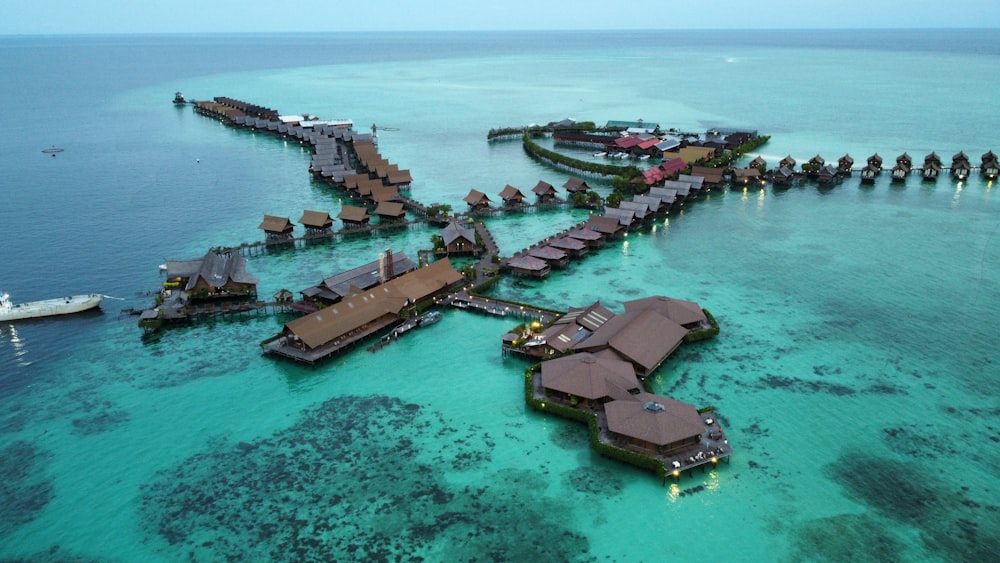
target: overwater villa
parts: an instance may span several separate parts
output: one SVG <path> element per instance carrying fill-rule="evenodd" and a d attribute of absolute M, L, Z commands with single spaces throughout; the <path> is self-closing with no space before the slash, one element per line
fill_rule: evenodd
<path fill-rule="evenodd" d="M 475 213 L 489 210 L 491 206 L 491 201 L 487 195 L 475 189 L 471 189 L 468 195 L 463 200 L 468 204 L 470 212 Z"/>
<path fill-rule="evenodd" d="M 881 156 L 875 153 L 867 159 L 867 165 L 876 169 L 880 172 L 882 168 L 883 160 Z"/>
<path fill-rule="evenodd" d="M 508 183 L 499 194 L 499 196 L 503 202 L 504 207 L 513 208 L 525 205 L 525 195 L 520 190 Z"/>
<path fill-rule="evenodd" d="M 996 154 L 991 151 L 988 151 L 981 156 L 981 173 L 990 180 L 996 179 L 1000 174 L 1000 163 Z"/>
<path fill-rule="evenodd" d="M 381 224 L 396 223 L 404 221 L 406 217 L 405 207 L 403 203 L 396 201 L 382 201 L 377 204 L 374 215 L 378 216 Z"/>
<path fill-rule="evenodd" d="M 449 255 L 473 255 L 478 253 L 481 249 L 477 243 L 474 229 L 463 224 L 456 219 L 452 219 L 441 231 L 440 234 L 444 247 L 444 251 Z"/>
<path fill-rule="evenodd" d="M 313 234 L 324 233 L 328 233 L 332 230 L 333 224 L 333 218 L 326 212 L 305 210 L 302 216 L 299 220 L 308 233 Z"/>
<path fill-rule="evenodd" d="M 786 166 L 782 166 L 774 171 L 771 176 L 771 180 L 776 185 L 783 185 L 787 184 L 793 180 L 795 175 L 791 168 Z"/>
<path fill-rule="evenodd" d="M 257 228 L 264 230 L 267 239 L 273 240 L 280 239 L 292 238 L 293 234 L 294 225 L 288 217 L 280 217 L 269 215 L 265 215 L 262 222 Z"/>
<path fill-rule="evenodd" d="M 556 190 L 553 185 L 543 181 L 539 181 L 531 191 L 536 194 L 538 203 L 553 203 L 558 199 Z"/>
<path fill-rule="evenodd" d="M 943 167 L 940 157 L 934 152 L 933 152 L 925 156 L 924 163 L 922 170 L 922 178 L 925 180 L 936 180 Z"/>
<path fill-rule="evenodd" d="M 896 158 L 896 163 L 891 172 L 892 181 L 897 182 L 905 181 L 906 177 L 910 174 L 912 167 L 912 158 L 905 152 Z"/>
<path fill-rule="evenodd" d="M 797 163 L 795 159 L 789 155 L 779 161 L 779 167 L 785 167 L 793 171 Z"/>
<path fill-rule="evenodd" d="M 963 180 L 968 177 L 971 171 L 971 165 L 969 161 L 969 157 L 962 150 L 960 152 L 954 155 L 952 161 L 951 172 L 954 177 L 959 180 Z"/>
<path fill-rule="evenodd" d="M 839 159 L 837 168 L 839 173 L 843 175 L 850 175 L 853 169 L 854 159 L 848 154 L 846 154 Z"/>
<path fill-rule="evenodd" d="M 548 245 L 535 247 L 528 250 L 528 256 L 544 260 L 550 267 L 555 267 L 559 268 L 564 267 L 568 264 L 569 260 L 568 254 L 562 250 Z"/>
<path fill-rule="evenodd" d="M 571 177 L 564 183 L 563 188 L 567 190 L 567 192 L 571 194 L 579 192 L 587 192 L 590 188 L 585 181 L 579 178 Z"/>
<path fill-rule="evenodd" d="M 362 228 L 368 225 L 371 218 L 366 208 L 357 206 L 344 205 L 337 217 L 344 223 L 344 228 L 349 230 Z"/>
<path fill-rule="evenodd" d="M 524 254 L 510 259 L 505 262 L 505 266 L 516 276 L 523 277 L 544 278 L 548 276 L 551 270 L 550 266 L 545 260 Z"/>

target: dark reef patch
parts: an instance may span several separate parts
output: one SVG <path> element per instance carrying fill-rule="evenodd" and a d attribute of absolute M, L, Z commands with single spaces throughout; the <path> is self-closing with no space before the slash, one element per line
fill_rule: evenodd
<path fill-rule="evenodd" d="M 883 518 L 918 530 L 924 549 L 936 559 L 951 561 L 980 561 L 993 560 L 1000 547 L 1000 517 L 987 506 L 975 501 L 975 498 L 993 498 L 994 492 L 989 490 L 974 493 L 965 487 L 957 491 L 950 491 L 948 482 L 940 479 L 935 472 L 913 462 L 903 462 L 875 456 L 861 450 L 843 453 L 837 462 L 826 468 L 826 475 L 843 486 L 848 496 L 872 509 Z"/>
<path fill-rule="evenodd" d="M 757 380 L 756 387 L 759 389 L 783 389 L 797 393 L 814 394 L 818 393 L 839 396 L 851 395 L 855 393 L 853 389 L 844 385 L 819 381 L 813 381 L 794 377 L 782 376 L 774 374 L 769 374 Z"/>
<path fill-rule="evenodd" d="M 620 494 L 625 485 L 620 473 L 597 467 L 580 467 L 562 473 L 562 481 L 565 488 L 574 490 L 578 492 L 604 498 Z"/>
<path fill-rule="evenodd" d="M 143 487 L 141 514 L 146 532 L 167 541 L 163 556 L 207 560 L 327 561 L 332 560 L 591 560 L 587 538 L 574 531 L 574 506 L 566 499 L 544 497 L 545 478 L 533 470 L 500 469 L 471 485 L 452 484 L 441 469 L 462 470 L 473 468 L 488 471 L 494 445 L 492 439 L 479 428 L 456 428 L 438 414 L 388 396 L 339 397 L 303 413 L 296 425 L 254 442 L 218 445 L 178 463 Z"/>
<path fill-rule="evenodd" d="M 5 536 L 16 528 L 34 519 L 37 515 L 54 497 L 52 481 L 44 478 L 48 456 L 26 441 L 17 441 L 0 450 L 0 537 Z"/>
<path fill-rule="evenodd" d="M 109 430 L 129 420 L 129 416 L 127 412 L 119 410 L 109 409 L 103 409 L 95 413 L 83 417 L 72 419 L 75 434 L 90 435 L 101 433 Z"/>
<path fill-rule="evenodd" d="M 796 530 L 792 538 L 792 561 L 838 561 L 862 563 L 876 563 L 907 560 L 904 556 L 907 543 L 896 537 L 889 523 L 866 515 L 844 514 L 810 521 Z"/>

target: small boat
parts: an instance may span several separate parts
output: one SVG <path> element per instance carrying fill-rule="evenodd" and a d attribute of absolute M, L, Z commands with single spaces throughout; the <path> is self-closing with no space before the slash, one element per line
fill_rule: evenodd
<path fill-rule="evenodd" d="M 421 327 L 428 326 L 437 322 L 441 320 L 442 316 L 441 312 L 435 311 L 431 311 L 421 316 L 417 321 L 417 326 Z"/>
<path fill-rule="evenodd" d="M 186 100 L 183 93 L 179 91 L 175 93 L 175 96 L 172 103 L 180 105 L 182 104 L 186 104 Z"/>
<path fill-rule="evenodd" d="M 608 153 L 605 151 L 598 151 L 593 154 L 594 157 L 606 157 Z"/>
<path fill-rule="evenodd" d="M 0 298 L 0 321 L 8 321 L 32 318 L 38 318 L 75 313 L 92 309 L 99 306 L 104 296 L 98 294 L 78 295 L 61 298 L 15 304 L 11 302 L 8 294 L 4 293 Z"/>
<path fill-rule="evenodd" d="M 648 160 L 650 157 L 650 155 L 648 154 L 643 154 L 638 157 L 639 160 Z"/>
<path fill-rule="evenodd" d="M 52 154 L 53 156 L 56 154 L 64 151 L 64 148 L 53 145 L 47 148 L 43 149 L 42 148 L 42 152 L 46 154 Z"/>

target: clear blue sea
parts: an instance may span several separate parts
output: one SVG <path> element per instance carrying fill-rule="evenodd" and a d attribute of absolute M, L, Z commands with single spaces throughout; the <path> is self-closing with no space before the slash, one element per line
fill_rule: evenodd
<path fill-rule="evenodd" d="M 699 302 L 720 320 L 719 338 L 679 349 L 654 377 L 656 391 L 694 404 L 717 406 L 735 450 L 731 463 L 663 486 L 654 476 L 591 453 L 584 426 L 528 412 L 523 401 L 523 362 L 500 355 L 500 337 L 512 323 L 457 311 L 374 354 L 360 349 L 312 370 L 261 356 L 257 345 L 288 318 L 267 316 L 198 324 L 145 338 L 121 309 L 149 305 L 164 259 L 199 257 L 210 247 L 261 239 L 257 226 L 265 213 L 297 218 L 305 208 L 339 213 L 342 196 L 308 176 L 309 151 L 274 137 L 234 130 L 170 103 L 177 89 L 198 100 L 223 95 L 297 114 L 352 118 L 361 131 L 379 123 L 382 155 L 412 171 L 416 200 L 460 206 L 471 188 L 495 195 L 508 183 L 527 191 L 542 179 L 560 187 L 568 175 L 527 158 L 518 142 L 487 143 L 488 129 L 572 118 L 597 121 L 639 119 L 686 131 L 745 126 L 773 136 L 759 151 L 767 160 L 881 156 L 969 153 L 1000 150 L 1000 115 L 996 107 L 1000 44 L 996 30 L 871 31 L 617 32 L 58 37 L 0 37 L 0 225 L 0 288 L 20 302 L 88 291 L 110 295 L 96 314 L 0 325 L 0 560 L 58 561 L 497 560 L 986 561 L 1000 553 L 1000 359 L 1000 204 L 996 186 L 979 178 L 860 185 L 856 176 L 828 190 L 807 183 L 787 190 L 718 190 L 644 233 L 634 233 L 541 282 L 503 280 L 495 295 L 562 309 L 599 300 L 616 312 L 626 300 L 658 293 Z M 262 295 L 314 285 L 323 277 L 375 259 L 386 247 L 415 256 L 435 231 L 418 228 L 249 258 Z M 583 219 L 586 212 L 565 210 L 490 219 L 486 222 L 507 254 Z M 66 149 L 54 158 L 40 152 L 53 144 Z"/>

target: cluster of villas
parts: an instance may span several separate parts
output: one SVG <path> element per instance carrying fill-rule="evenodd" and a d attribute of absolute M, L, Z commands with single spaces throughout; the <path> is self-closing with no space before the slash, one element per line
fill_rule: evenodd
<path fill-rule="evenodd" d="M 693 335 L 710 336 L 718 332 L 718 326 L 697 303 L 660 296 L 654 296 L 625 302 L 624 313 L 616 314 L 597 302 L 582 308 L 573 308 L 539 333 L 529 327 L 503 336 L 503 347 L 506 353 L 515 353 L 540 361 L 526 390 L 529 402 L 540 410 L 565 414 L 566 408 L 594 417 L 598 439 L 607 446 L 631 452 L 661 462 L 665 473 L 677 475 L 682 471 L 729 458 L 732 449 L 711 408 L 697 409 L 694 405 L 644 391 L 643 383 L 679 346 Z"/>

